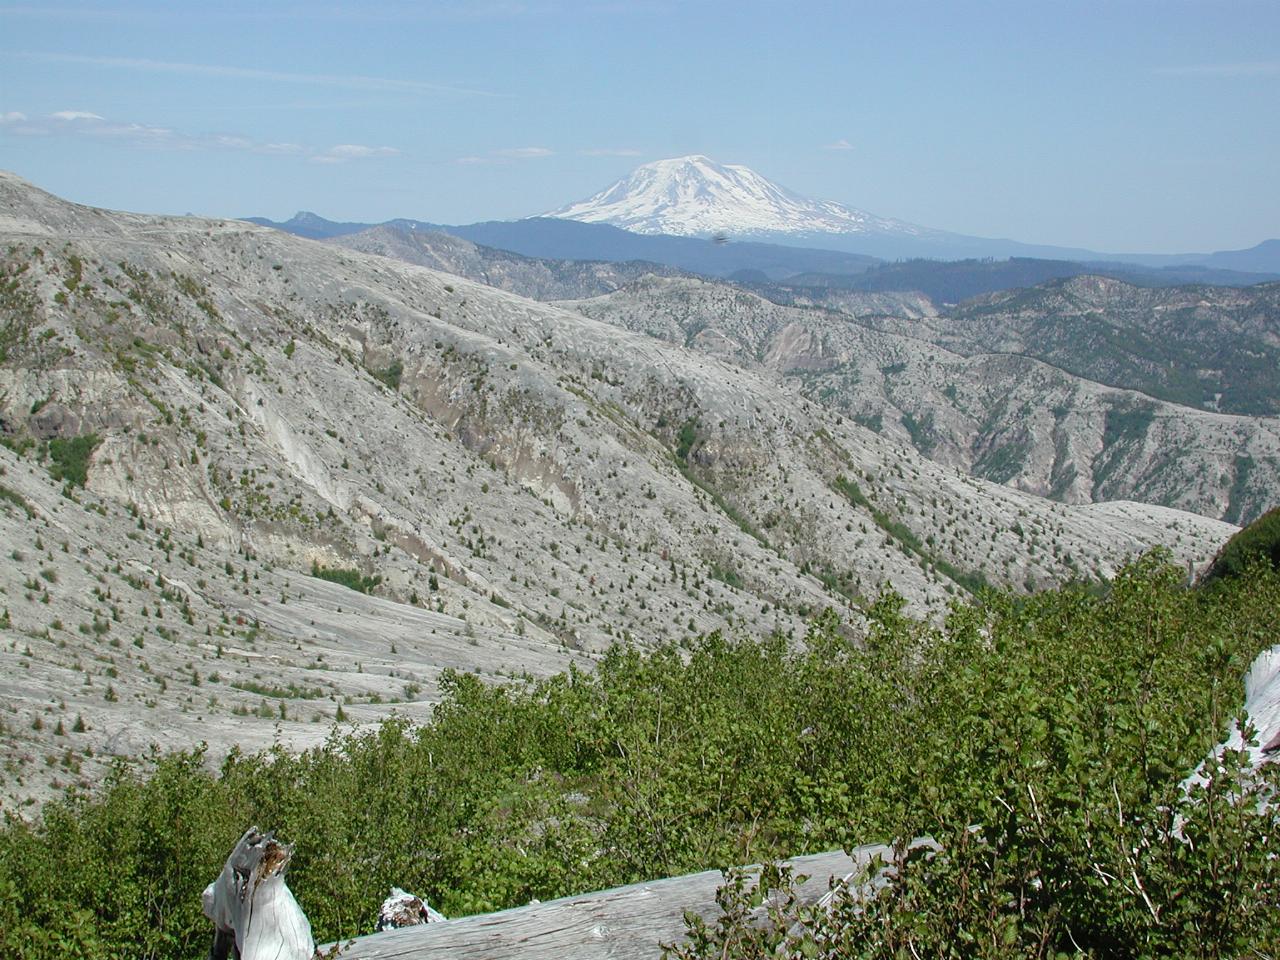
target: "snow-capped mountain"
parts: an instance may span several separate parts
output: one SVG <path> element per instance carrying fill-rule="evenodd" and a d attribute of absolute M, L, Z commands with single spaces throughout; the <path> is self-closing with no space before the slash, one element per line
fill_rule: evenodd
<path fill-rule="evenodd" d="M 850 234 L 925 237 L 936 232 L 907 223 L 877 216 L 832 201 L 808 199 L 778 185 L 745 166 L 719 163 L 699 154 L 647 163 L 591 198 L 548 212 L 542 216 L 610 224 L 636 233 L 699 236 L 765 237 L 779 235 Z"/>

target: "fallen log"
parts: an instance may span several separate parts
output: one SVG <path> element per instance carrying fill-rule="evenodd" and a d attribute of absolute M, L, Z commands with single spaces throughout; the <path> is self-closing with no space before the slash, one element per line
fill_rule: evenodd
<path fill-rule="evenodd" d="M 292 854 L 292 848 L 276 840 L 271 832 L 263 833 L 255 826 L 246 831 L 230 854 L 218 878 L 205 889 L 202 896 L 203 911 L 215 928 L 209 960 L 226 960 L 233 953 L 240 960 L 311 960 L 315 950 L 309 922 L 285 883 L 284 874 Z"/>
<path fill-rule="evenodd" d="M 719 913 L 715 894 L 724 881 L 721 871 L 714 870 L 657 880 L 502 911 L 393 930 L 321 947 L 320 956 L 353 960 L 507 960 L 658 960 L 662 943 L 679 943 L 685 936 L 685 912 L 693 912 L 712 922 Z M 882 844 L 860 846 L 847 853 L 839 851 L 800 857 L 787 861 L 795 873 L 809 878 L 796 888 L 799 902 L 812 904 L 828 893 L 831 879 L 858 878 L 874 856 L 892 857 L 892 848 Z"/>

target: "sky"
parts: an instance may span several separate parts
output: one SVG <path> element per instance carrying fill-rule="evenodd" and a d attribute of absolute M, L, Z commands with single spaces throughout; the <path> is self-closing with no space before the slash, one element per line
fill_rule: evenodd
<path fill-rule="evenodd" d="M 793 191 L 939 229 L 1111 252 L 1196 252 L 1249 247 L 1280 232 L 1280 3 L 1213 0 L 823 3 L 698 0 L 455 0 L 404 2 L 115 0 L 0 2 L 0 165 L 69 200 L 142 212 L 286 218 L 302 208 L 332 219 L 376 222 L 398 216 L 448 224 L 531 216 L 593 194 L 643 162 L 694 153 L 748 166 Z"/>

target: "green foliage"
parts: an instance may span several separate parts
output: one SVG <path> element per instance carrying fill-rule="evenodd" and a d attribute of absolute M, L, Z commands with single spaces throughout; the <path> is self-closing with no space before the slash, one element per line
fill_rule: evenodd
<path fill-rule="evenodd" d="M 1251 562 L 1262 560 L 1270 563 L 1272 568 L 1280 570 L 1280 507 L 1270 510 L 1235 534 L 1220 551 L 1205 577 L 1206 581 L 1212 581 L 1227 577 L 1240 576 Z"/>
<path fill-rule="evenodd" d="M 354 568 L 324 568 L 313 562 L 310 574 L 314 577 L 343 585 L 353 590 L 367 594 L 371 593 L 376 586 L 381 583 L 381 576 L 369 576 Z"/>
<path fill-rule="evenodd" d="M 914 621 L 893 594 L 871 605 L 866 635 L 854 640 L 830 612 L 813 621 L 804 644 L 737 642 L 713 633 L 687 648 L 611 649 L 590 675 L 573 670 L 545 680 L 490 687 L 471 674 L 446 674 L 432 720 L 416 728 L 401 720 L 331 739 L 308 753 L 233 754 L 214 775 L 199 752 L 162 757 L 145 780 L 120 767 L 96 795 L 52 803 L 36 825 L 11 821 L 0 833 L 0 952 L 17 958 L 195 956 L 208 942 L 198 896 L 247 824 L 269 827 L 298 846 L 289 880 L 320 941 L 369 931 L 379 901 L 392 883 L 425 895 L 450 916 L 646 879 L 882 838 L 935 834 L 947 855 L 908 863 L 902 884 L 869 914 L 906 957 L 913 942 L 924 956 L 1033 956 L 1035 944 L 1070 952 L 1072 935 L 1094 956 L 1195 956 L 1202 937 L 1246 953 L 1275 921 L 1252 905 L 1276 903 L 1274 844 L 1228 768 L 1203 812 L 1179 800 L 1178 783 L 1204 756 L 1240 699 L 1239 679 L 1257 650 L 1273 642 L 1280 574 L 1256 565 L 1212 591 L 1186 590 L 1178 568 L 1151 557 L 1123 571 L 1105 598 L 1070 589 L 955 608 L 940 628 Z M 1193 848 L 1161 833 L 1176 812 L 1186 815 Z M 897 956 L 871 941 L 848 939 L 863 949 L 829 956 Z M 1161 919 L 1155 922 L 1130 878 L 1130 857 Z M 729 955 L 751 957 L 751 936 L 729 923 L 742 946 Z M 783 898 L 778 923 L 794 913 Z"/>
<path fill-rule="evenodd" d="M 901 418 L 902 425 L 907 431 L 914 446 L 927 457 L 931 454 L 936 445 L 937 439 L 935 434 L 933 417 L 931 413 L 925 416 L 924 420 L 918 420 L 908 412 L 903 412 Z"/>
<path fill-rule="evenodd" d="M 1232 482 L 1228 497 L 1227 507 L 1222 518 L 1232 523 L 1242 524 L 1246 516 L 1246 511 L 1250 505 L 1248 497 L 1251 476 L 1258 465 L 1251 456 L 1238 454 L 1235 458 Z"/>
<path fill-rule="evenodd" d="M 742 577 L 731 564 L 720 562 L 711 563 L 708 573 L 711 577 L 724 583 L 734 589 L 742 589 L 744 585 Z"/>
<path fill-rule="evenodd" d="M 398 359 L 394 359 L 386 368 L 369 370 L 371 374 L 377 379 L 393 390 L 398 390 L 401 382 L 403 371 L 403 363 Z"/>
<path fill-rule="evenodd" d="M 49 441 L 47 451 L 51 463 L 50 472 L 55 480 L 65 481 L 70 486 L 84 486 L 87 480 L 89 458 L 101 440 L 96 433 L 89 433 L 68 439 L 56 438 Z"/>
<path fill-rule="evenodd" d="M 858 424 L 877 433 L 883 432 L 883 414 L 878 412 L 870 415 L 865 415 L 853 414 L 852 419 Z"/>
<path fill-rule="evenodd" d="M 746 534 L 767 548 L 769 544 L 762 532 L 758 530 L 744 514 L 731 503 L 709 482 L 698 475 L 688 458 L 693 448 L 699 441 L 696 419 L 690 419 L 683 424 L 677 436 L 677 442 L 673 453 L 677 467 L 683 477 L 708 496 L 718 509 Z M 740 587 L 743 582 L 739 576 L 726 568 L 721 570 L 726 576 L 714 575 L 731 586 Z"/>
<path fill-rule="evenodd" d="M 977 475 L 996 483 L 1003 484 L 1015 477 L 1023 467 L 1031 450 L 1031 442 L 1027 440 L 1012 440 L 989 448 L 983 452 L 974 465 L 973 472 Z"/>
<path fill-rule="evenodd" d="M 677 436 L 677 443 L 674 454 L 678 464 L 682 467 L 687 466 L 688 457 L 694 445 L 698 441 L 696 420 L 690 419 L 683 424 Z"/>
<path fill-rule="evenodd" d="M 1179 783 L 1224 729 L 1240 689 L 1233 682 L 1257 648 L 1275 640 L 1273 629 L 1241 646 L 1231 636 L 1262 627 L 1265 604 L 1277 602 L 1277 579 L 1271 572 L 1255 567 L 1230 598 L 1178 588 L 1178 571 L 1147 560 L 1123 572 L 1106 600 L 1068 591 L 1036 596 L 1015 608 L 1006 605 L 985 626 L 972 610 L 957 611 L 906 687 L 910 702 L 893 711 L 906 757 L 882 771 L 883 780 L 912 779 L 884 837 L 933 836 L 942 850 L 894 848 L 886 892 L 870 902 L 849 889 L 837 895 L 829 911 L 796 906 L 788 878 L 766 875 L 762 883 L 781 906 L 753 924 L 745 913 L 761 892 L 733 873 L 720 896 L 723 915 L 716 924 L 690 921 L 688 942 L 667 952 L 677 960 L 791 957 L 853 958 L 942 957 L 1206 957 L 1273 956 L 1280 941 L 1280 841 L 1270 800 L 1280 786 L 1280 765 L 1250 772 L 1244 753 L 1228 752 L 1208 771 L 1208 783 L 1185 790 Z"/>
<path fill-rule="evenodd" d="M 870 509 L 872 505 L 863 493 L 857 482 L 842 475 L 838 475 L 833 484 L 834 488 L 844 496 L 854 505 Z"/>
<path fill-rule="evenodd" d="M 870 512 L 875 523 L 886 533 L 910 551 L 922 556 L 927 556 L 925 546 L 914 532 L 900 521 L 892 518 L 881 510 L 865 496 L 856 482 L 843 476 L 838 476 L 832 486 L 856 506 L 862 506 Z"/>
<path fill-rule="evenodd" d="M 291 681 L 286 687 L 249 680 L 245 681 L 234 681 L 229 684 L 234 688 L 268 697 L 280 699 L 315 699 L 325 696 L 326 692 L 320 687 L 302 687 Z"/>
<path fill-rule="evenodd" d="M 1120 443 L 1141 443 L 1155 419 L 1155 405 L 1147 402 L 1133 402 L 1128 404 L 1115 406 L 1107 411 L 1104 429 L 1103 444 L 1105 448 Z"/>

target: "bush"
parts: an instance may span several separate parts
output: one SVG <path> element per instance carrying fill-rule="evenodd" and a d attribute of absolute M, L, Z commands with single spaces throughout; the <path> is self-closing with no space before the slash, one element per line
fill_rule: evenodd
<path fill-rule="evenodd" d="M 1280 569 L 1280 506 L 1267 512 L 1235 534 L 1219 552 L 1204 579 L 1208 582 L 1241 575 L 1249 563 L 1261 560 L 1270 564 L 1273 569 Z"/>
<path fill-rule="evenodd" d="M 984 607 L 957 605 L 941 628 L 906 617 L 901 600 L 889 594 L 872 605 L 868 630 L 855 640 L 830 612 L 814 620 L 802 649 L 784 641 L 738 642 L 713 633 L 691 648 L 611 649 L 593 671 L 490 687 L 471 674 L 446 674 L 431 722 L 417 728 L 397 718 L 302 753 L 232 754 L 215 775 L 200 751 L 162 757 L 146 779 L 121 766 L 95 795 L 51 803 L 36 825 L 10 821 L 0 833 L 0 952 L 14 957 L 192 957 L 208 944 L 198 898 L 245 827 L 253 822 L 298 845 L 289 880 L 320 942 L 370 931 L 378 903 L 392 883 L 426 896 L 447 915 L 486 911 L 629 882 L 873 840 L 934 834 L 946 856 L 906 862 L 903 882 L 869 913 L 888 943 L 914 944 L 922 956 L 1032 956 L 1081 947 L 1096 956 L 1195 956 L 1265 944 L 1275 931 L 1276 859 L 1273 821 L 1259 818 L 1229 764 L 1198 808 L 1180 800 L 1179 783 L 1216 742 L 1240 699 L 1240 677 L 1260 648 L 1274 641 L 1280 574 L 1258 566 L 1210 591 L 1185 590 L 1181 569 L 1150 557 L 1122 571 L 1104 598 L 1068 588 L 1017 599 L 988 595 Z M 850 956 L 887 956 L 863 926 L 850 932 Z M 1173 814 L 1183 813 L 1194 847 L 1169 840 Z M 1157 912 L 1156 920 L 1130 877 L 1134 869 Z"/>
<path fill-rule="evenodd" d="M 393 390 L 398 390 L 401 382 L 403 371 L 403 363 L 398 359 L 394 359 L 387 368 L 370 370 L 371 374 L 378 380 Z"/>
<path fill-rule="evenodd" d="M 69 439 L 55 438 L 48 442 L 48 455 L 52 463 L 49 471 L 55 480 L 64 481 L 71 486 L 84 486 L 87 480 L 88 463 L 93 451 L 100 442 L 100 438 L 97 434 L 89 433 Z"/>
<path fill-rule="evenodd" d="M 313 563 L 310 574 L 314 577 L 343 585 L 355 591 L 367 594 L 371 593 L 375 587 L 381 583 L 381 577 L 364 575 L 360 570 L 352 568 L 324 568 Z"/>

